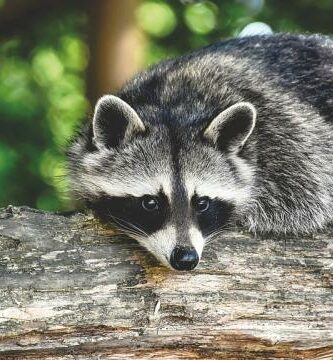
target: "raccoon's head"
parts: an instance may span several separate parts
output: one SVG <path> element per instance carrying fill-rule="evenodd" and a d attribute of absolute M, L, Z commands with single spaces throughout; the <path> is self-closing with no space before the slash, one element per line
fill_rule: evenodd
<path fill-rule="evenodd" d="M 178 270 L 191 270 L 195 268 L 201 257 L 204 245 L 219 234 L 238 215 L 242 212 L 249 198 L 253 176 L 251 167 L 239 154 L 255 125 L 256 112 L 252 105 L 244 102 L 233 105 L 213 119 L 204 128 L 198 129 L 194 126 L 187 127 L 180 125 L 174 127 L 170 121 L 145 122 L 144 113 L 139 114 L 128 104 L 116 96 L 103 96 L 96 105 L 92 127 L 89 133 L 76 139 L 69 152 L 69 164 L 72 187 L 76 194 L 87 202 L 103 220 L 114 224 L 145 247 L 166 265 Z"/>

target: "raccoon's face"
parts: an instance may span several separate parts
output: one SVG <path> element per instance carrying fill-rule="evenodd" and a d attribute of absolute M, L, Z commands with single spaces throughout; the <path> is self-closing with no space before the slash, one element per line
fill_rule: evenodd
<path fill-rule="evenodd" d="M 114 96 L 104 96 L 96 106 L 93 123 L 93 141 L 96 149 L 88 152 L 82 149 L 82 145 L 78 142 L 72 146 L 71 153 L 81 153 L 80 160 L 70 164 L 74 190 L 88 203 L 103 220 L 114 224 L 145 247 L 163 263 L 177 270 L 193 270 L 200 260 L 205 243 L 216 237 L 243 208 L 250 194 L 252 176 L 250 166 L 237 155 L 253 129 L 255 121 L 255 110 L 250 103 L 238 103 L 225 111 L 212 120 L 204 131 L 191 131 L 162 124 L 154 125 L 145 124 L 134 110 L 122 100 Z"/>

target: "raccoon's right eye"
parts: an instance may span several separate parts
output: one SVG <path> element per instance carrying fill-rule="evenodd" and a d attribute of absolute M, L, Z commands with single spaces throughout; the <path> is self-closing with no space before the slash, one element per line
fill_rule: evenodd
<path fill-rule="evenodd" d="M 197 212 L 202 213 L 208 210 L 208 209 L 210 205 L 210 200 L 208 197 L 204 196 L 196 199 L 195 199 L 194 203 L 194 207 Z"/>
<path fill-rule="evenodd" d="M 142 201 L 142 207 L 147 211 L 153 211 L 158 210 L 158 202 L 156 198 L 151 196 L 145 196 Z"/>

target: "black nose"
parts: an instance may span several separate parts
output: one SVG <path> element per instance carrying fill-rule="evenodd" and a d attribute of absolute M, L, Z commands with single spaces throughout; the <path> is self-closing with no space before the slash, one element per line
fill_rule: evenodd
<path fill-rule="evenodd" d="M 174 269 L 183 271 L 187 270 L 191 270 L 195 268 L 199 261 L 199 257 L 195 249 L 194 248 L 190 248 L 182 247 L 176 246 L 178 247 L 175 247 L 171 254 L 170 259 L 170 263 L 171 265 Z"/>

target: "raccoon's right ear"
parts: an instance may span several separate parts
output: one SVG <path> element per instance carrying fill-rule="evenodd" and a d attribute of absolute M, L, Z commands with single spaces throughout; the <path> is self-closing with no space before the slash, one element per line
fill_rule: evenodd
<path fill-rule="evenodd" d="M 100 98 L 95 107 L 92 128 L 93 126 L 93 143 L 99 148 L 112 148 L 117 147 L 121 142 L 128 141 L 137 134 L 145 132 L 145 127 L 141 119 L 132 107 L 120 98 L 112 95 L 106 95 Z"/>
<path fill-rule="evenodd" d="M 255 126 L 256 120 L 256 109 L 250 102 L 239 102 L 222 111 L 218 116 L 214 118 L 204 132 L 204 138 L 223 151 L 236 152 L 240 151 L 250 136 Z"/>

